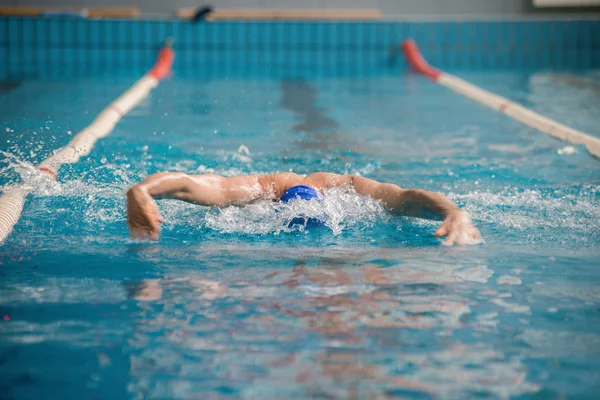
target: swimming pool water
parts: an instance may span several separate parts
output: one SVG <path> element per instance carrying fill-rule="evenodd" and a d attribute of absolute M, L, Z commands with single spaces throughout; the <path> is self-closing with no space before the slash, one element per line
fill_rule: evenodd
<path fill-rule="evenodd" d="M 467 398 L 594 398 L 599 387 L 600 313 L 600 163 L 579 146 L 574 154 L 558 154 L 566 145 L 411 74 L 360 79 L 196 80 L 179 77 L 164 82 L 79 164 L 61 168 L 59 184 L 49 183 L 31 168 L 92 121 L 97 113 L 131 84 L 131 79 L 58 82 L 30 81 L 4 90 L 0 95 L 2 185 L 24 179 L 36 187 L 17 226 L 1 250 L 0 263 L 0 388 L 1 398 Z M 149 174 L 164 170 L 231 175 L 280 171 L 353 173 L 401 185 L 442 191 L 471 213 L 487 244 L 464 248 L 443 246 L 432 234 L 438 223 L 388 217 L 376 203 L 345 192 L 328 193 L 328 227 L 305 231 L 289 230 L 271 203 L 220 211 L 169 201 L 159 202 L 165 221 L 160 243 L 129 242 L 125 216 L 124 191 Z M 572 85 L 581 79 L 599 82 L 597 73 L 572 73 L 567 83 L 550 73 L 528 74 L 505 72 L 461 74 L 467 79 L 593 135 L 599 135 L 600 93 Z"/>

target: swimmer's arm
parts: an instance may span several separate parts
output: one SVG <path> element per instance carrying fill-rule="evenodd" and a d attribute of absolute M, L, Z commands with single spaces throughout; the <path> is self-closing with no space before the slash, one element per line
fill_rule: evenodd
<path fill-rule="evenodd" d="M 224 177 L 212 174 L 192 175 L 176 172 L 164 172 L 151 175 L 139 184 L 132 188 L 128 193 L 148 196 L 154 199 L 174 199 L 205 206 L 217 206 L 224 207 L 232 205 L 242 205 L 260 199 L 271 198 L 264 184 L 264 177 L 257 175 L 252 175 L 232 177 Z"/>
<path fill-rule="evenodd" d="M 136 239 L 157 239 L 162 220 L 155 199 L 174 199 L 205 206 L 215 206 L 224 207 L 232 205 L 243 205 L 258 200 L 271 200 L 279 197 L 280 192 L 278 184 L 283 186 L 288 180 L 293 181 L 297 179 L 295 174 L 253 175 L 230 177 L 222 177 L 214 174 L 198 175 L 192 175 L 176 172 L 164 172 L 151 175 L 143 181 L 129 190 L 127 196 L 128 223 L 130 227 L 131 236 Z"/>
<path fill-rule="evenodd" d="M 481 242 L 481 236 L 478 230 L 472 223 L 468 214 L 463 211 L 443 194 L 419 189 L 403 189 L 396 185 L 378 182 L 367 178 L 352 176 L 350 180 L 357 193 L 369 196 L 377 200 L 381 200 L 383 204 L 392 214 L 430 219 L 440 219 L 444 221 L 433 235 L 440 237 L 447 236 L 446 244 L 472 244 Z"/>
<path fill-rule="evenodd" d="M 376 200 L 380 200 L 391 213 L 398 215 L 430 219 L 444 219 L 450 215 L 460 211 L 457 206 L 442 194 L 418 189 L 405 190 L 394 184 L 382 183 L 375 180 L 353 175 L 341 175 L 329 173 L 315 173 L 308 176 L 304 182 L 308 185 L 325 189 L 348 186 L 353 187 L 358 194 L 367 195 Z"/>
<path fill-rule="evenodd" d="M 403 189 L 396 185 L 392 184 L 378 182 L 371 179 L 360 177 L 352 177 L 352 183 L 357 193 L 369 196 L 376 200 L 380 200 L 387 209 L 394 215 L 408 216 L 429 219 L 444 219 L 451 214 L 461 211 L 458 207 L 443 194 L 419 189 Z"/>

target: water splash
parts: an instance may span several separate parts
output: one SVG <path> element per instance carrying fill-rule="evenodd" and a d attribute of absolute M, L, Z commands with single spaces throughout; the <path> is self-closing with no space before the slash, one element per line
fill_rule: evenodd
<path fill-rule="evenodd" d="M 492 227 L 517 236 L 514 240 L 539 243 L 551 240 L 565 244 L 574 242 L 594 244 L 600 240 L 600 211 L 600 185 L 588 184 L 570 187 L 530 189 L 523 189 L 512 187 L 508 187 L 498 192 L 491 192 L 475 191 L 462 194 L 451 194 L 449 198 L 461 204 L 471 213 L 474 219 Z M 549 229 L 556 230 L 550 239 L 546 233 Z"/>
<path fill-rule="evenodd" d="M 6 191 L 11 185 L 18 185 L 24 189 L 30 191 L 36 191 L 42 194 L 47 193 L 51 193 L 58 188 L 58 184 L 49 178 L 47 174 L 42 172 L 34 165 L 28 162 L 24 161 L 16 155 L 5 151 L 0 151 L 4 158 L 1 162 L 7 164 L 0 169 L 0 176 L 10 177 L 1 188 L 2 192 Z"/>
<path fill-rule="evenodd" d="M 227 233 L 266 234 L 276 234 L 295 230 L 304 231 L 310 228 L 300 225 L 288 226 L 291 220 L 299 216 L 310 218 L 325 218 L 325 224 L 335 235 L 339 235 L 346 227 L 358 225 L 365 228 L 379 220 L 388 220 L 389 216 L 379 202 L 365 196 L 361 196 L 352 190 L 341 188 L 325 190 L 323 200 L 297 201 L 288 203 L 272 202 L 258 202 L 242 208 L 232 207 L 224 209 L 211 209 L 205 214 L 206 226 L 217 231 Z"/>

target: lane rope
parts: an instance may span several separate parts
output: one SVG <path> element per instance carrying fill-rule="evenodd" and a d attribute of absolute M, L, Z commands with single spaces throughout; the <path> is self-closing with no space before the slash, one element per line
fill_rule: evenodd
<path fill-rule="evenodd" d="M 591 155 L 600 158 L 600 139 L 550 119 L 508 99 L 485 90 L 457 77 L 439 70 L 429 65 L 422 55 L 416 43 L 412 39 L 407 39 L 402 44 L 402 50 L 409 64 L 414 70 L 440 84 L 449 88 L 458 93 L 487 106 L 541 132 L 558 139 L 574 144 L 580 144 L 585 146 Z"/>
<path fill-rule="evenodd" d="M 58 150 L 38 166 L 38 170 L 44 173 L 50 178 L 56 181 L 60 165 L 76 163 L 82 157 L 90 153 L 97 140 L 108 136 L 122 117 L 143 100 L 160 81 L 170 74 L 174 59 L 171 39 L 169 38 L 159 52 L 157 60 L 153 68 L 117 99 L 100 113 L 92 123 L 80 132 L 64 147 Z M 4 242 L 20 218 L 25 202 L 30 190 L 21 185 L 13 185 L 6 189 L 0 199 L 0 243 Z"/>

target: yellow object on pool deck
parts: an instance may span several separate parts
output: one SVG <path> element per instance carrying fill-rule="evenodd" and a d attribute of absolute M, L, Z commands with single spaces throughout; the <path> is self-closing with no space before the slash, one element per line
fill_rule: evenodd
<path fill-rule="evenodd" d="M 382 18 L 382 12 L 378 9 L 216 9 L 208 14 L 206 20 L 378 20 Z M 192 8 L 183 8 L 177 10 L 176 14 L 179 19 L 191 19 L 195 14 L 197 10 Z"/>
<path fill-rule="evenodd" d="M 88 9 L 88 18 L 134 18 L 139 17 L 141 13 L 139 9 L 135 7 L 117 7 L 115 8 L 92 8 Z"/>
<path fill-rule="evenodd" d="M 114 7 L 102 8 L 98 7 L 90 8 L 58 7 L 39 7 L 0 7 L 0 16 L 29 17 L 33 17 L 48 14 L 57 14 L 61 13 L 68 14 L 68 13 L 77 14 L 91 18 L 110 18 L 114 19 L 119 18 L 137 18 L 141 13 L 138 7 Z"/>

